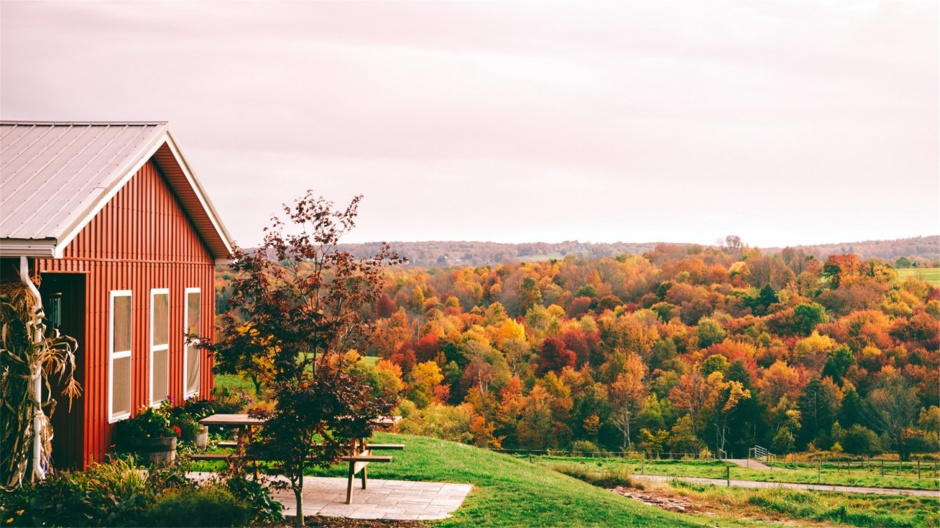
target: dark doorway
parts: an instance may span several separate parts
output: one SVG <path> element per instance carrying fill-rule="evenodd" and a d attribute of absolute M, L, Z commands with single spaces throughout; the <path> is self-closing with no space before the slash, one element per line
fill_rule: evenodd
<path fill-rule="evenodd" d="M 81 385 L 84 393 L 85 383 L 85 338 L 84 334 L 86 309 L 85 304 L 85 283 L 86 279 L 85 274 L 44 273 L 39 288 L 48 320 L 59 322 L 59 333 L 73 337 L 78 341 L 75 378 Z M 69 399 L 61 395 L 62 387 L 52 380 L 52 398 L 58 402 L 50 420 L 54 431 L 53 442 L 53 466 L 58 469 L 82 468 L 84 456 L 84 399 L 80 397 L 73 400 L 69 410 Z M 55 317 L 51 312 L 57 309 L 59 313 Z"/>

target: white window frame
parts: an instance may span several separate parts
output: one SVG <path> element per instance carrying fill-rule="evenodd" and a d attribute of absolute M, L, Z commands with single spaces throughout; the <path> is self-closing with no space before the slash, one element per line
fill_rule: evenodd
<path fill-rule="evenodd" d="M 125 419 L 131 417 L 131 412 L 127 412 L 115 415 L 113 406 L 114 404 L 114 359 L 130 358 L 130 378 L 128 381 L 131 394 L 131 398 L 133 398 L 133 360 L 132 356 L 133 344 L 133 328 L 134 314 L 132 290 L 113 290 L 109 292 L 109 322 L 108 345 L 109 354 L 108 359 L 108 399 L 109 423 L 114 423 Z M 131 333 L 131 350 L 115 352 L 113 348 L 114 344 L 115 300 L 118 297 L 131 297 L 131 310 L 129 322 Z"/>
<path fill-rule="evenodd" d="M 169 338 L 166 344 L 158 345 L 154 344 L 155 334 L 155 298 L 159 295 L 167 295 L 166 327 L 169 335 L 170 311 L 170 292 L 168 288 L 157 288 L 150 291 L 150 331 L 149 354 L 149 391 L 150 403 L 152 407 L 158 407 L 169 394 L 158 395 L 154 394 L 154 358 L 155 352 L 165 351 L 167 356 L 167 389 L 169 392 Z"/>
<path fill-rule="evenodd" d="M 202 308 L 202 297 L 200 288 L 185 288 L 184 292 L 183 313 L 184 317 L 183 334 L 183 373 L 182 386 L 184 399 L 188 399 L 198 395 L 202 389 L 201 383 L 197 381 L 199 388 L 195 391 L 187 392 L 188 368 L 188 346 L 185 335 L 188 331 L 190 326 L 189 321 L 189 293 L 199 293 L 200 319 Z M 201 350 L 197 349 L 197 368 L 201 363 Z"/>

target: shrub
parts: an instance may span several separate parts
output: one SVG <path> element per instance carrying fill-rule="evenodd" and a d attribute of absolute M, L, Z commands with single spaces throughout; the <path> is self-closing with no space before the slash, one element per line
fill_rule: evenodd
<path fill-rule="evenodd" d="M 268 489 L 258 482 L 241 477 L 231 477 L 226 482 L 228 490 L 233 496 L 247 505 L 250 511 L 250 517 L 249 521 L 251 525 L 268 524 L 282 520 L 282 513 L 283 505 L 273 499 Z"/>
<path fill-rule="evenodd" d="M 171 491 L 158 497 L 154 505 L 148 511 L 146 517 L 147 526 L 245 526 L 250 519 L 250 506 L 239 500 L 223 485 L 216 484 L 198 488 L 187 488 Z"/>
<path fill-rule="evenodd" d="M 855 424 L 844 432 L 844 438 L 841 445 L 845 452 L 856 455 L 871 455 L 881 452 L 880 443 L 878 437 L 874 432 L 867 428 L 858 424 Z"/>
<path fill-rule="evenodd" d="M 119 421 L 115 427 L 115 433 L 119 447 L 126 447 L 128 443 L 138 439 L 175 437 L 179 436 L 177 431 L 171 427 L 170 421 L 165 414 L 156 408 L 145 406 L 140 409 L 134 417 Z"/>
<path fill-rule="evenodd" d="M 572 447 L 572 455 L 578 456 L 581 455 L 590 455 L 599 453 L 599 448 L 593 443 L 589 441 L 585 440 L 579 440 L 575 441 Z"/>
<path fill-rule="evenodd" d="M 29 484 L 2 495 L 0 502 L 0 525 L 5 526 L 208 526 L 257 525 L 280 521 L 282 506 L 271 498 L 269 491 L 259 483 L 236 477 L 198 489 L 186 476 L 187 466 L 179 463 L 170 466 L 150 469 L 148 473 L 142 470 L 132 457 L 112 457 L 107 463 L 94 464 L 83 472 L 61 472 L 35 484 Z"/>
<path fill-rule="evenodd" d="M 196 397 L 184 401 L 175 406 L 172 398 L 168 397 L 160 406 L 159 412 L 168 418 L 172 428 L 174 426 L 180 430 L 180 439 L 185 441 L 194 442 L 201 428 L 197 421 L 215 413 L 213 402 Z"/>
<path fill-rule="evenodd" d="M 107 463 L 93 465 L 84 472 L 64 472 L 53 475 L 41 482 L 27 485 L 6 495 L 0 509 L 5 526 L 137 526 L 143 514 L 152 502 L 154 486 L 135 465 L 132 459 L 113 458 Z"/>
<path fill-rule="evenodd" d="M 221 388 L 217 387 L 213 389 L 212 397 L 213 396 L 212 404 L 216 413 L 229 414 L 236 414 L 244 412 L 247 406 L 254 401 L 244 390 L 234 390 L 227 388 Z"/>

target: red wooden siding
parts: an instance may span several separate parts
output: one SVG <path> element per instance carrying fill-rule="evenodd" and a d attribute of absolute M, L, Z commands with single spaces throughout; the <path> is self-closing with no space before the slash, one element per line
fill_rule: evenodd
<path fill-rule="evenodd" d="M 80 344 L 79 367 L 83 374 L 83 392 L 84 430 L 81 435 L 83 458 L 78 465 L 85 466 L 93 460 L 102 460 L 112 443 L 112 426 L 109 422 L 108 394 L 109 342 L 109 292 L 113 290 L 131 290 L 133 303 L 131 407 L 135 410 L 149 404 L 150 290 L 157 288 L 168 288 L 170 293 L 170 395 L 179 401 L 183 395 L 183 368 L 184 352 L 183 323 L 185 306 L 184 289 L 199 288 L 202 294 L 201 327 L 207 337 L 214 338 L 214 261 L 155 164 L 151 160 L 133 177 L 70 243 L 61 259 L 38 259 L 37 266 L 40 273 L 85 273 L 86 309 L 84 340 Z M 211 360 L 202 354 L 200 387 L 204 397 L 212 388 Z"/>

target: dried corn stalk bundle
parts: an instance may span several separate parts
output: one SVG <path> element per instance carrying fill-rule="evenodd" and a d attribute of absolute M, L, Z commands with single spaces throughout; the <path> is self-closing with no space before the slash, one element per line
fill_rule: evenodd
<path fill-rule="evenodd" d="M 40 417 L 41 459 L 46 467 L 50 466 L 52 429 L 48 418 L 55 409 L 56 401 L 52 398 L 41 404 L 31 389 L 37 376 L 41 377 L 47 393 L 51 394 L 50 377 L 55 376 L 63 382 L 62 395 L 69 398 L 70 408 L 72 399 L 80 395 L 81 389 L 74 377 L 77 342 L 71 337 L 60 335 L 57 329 L 47 338 L 43 313 L 34 296 L 24 284 L 16 282 L 0 282 L 0 406 L 0 487 L 7 490 L 21 486 L 28 467 L 34 436 L 34 418 Z"/>

